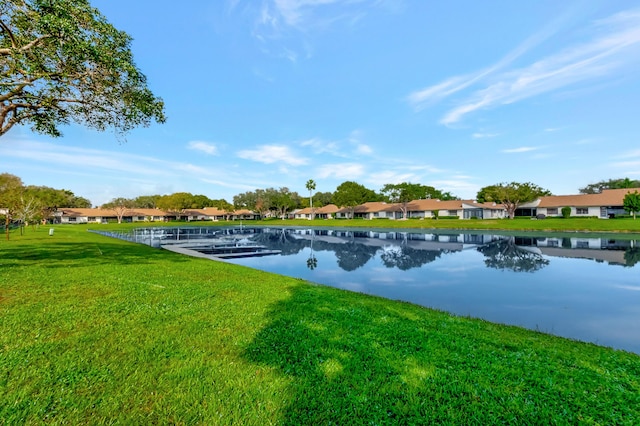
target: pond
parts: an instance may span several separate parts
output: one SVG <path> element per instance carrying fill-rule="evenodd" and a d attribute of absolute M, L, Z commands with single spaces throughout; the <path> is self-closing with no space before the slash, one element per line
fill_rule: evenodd
<path fill-rule="evenodd" d="M 239 246 L 238 255 L 228 251 L 223 256 L 225 261 L 339 288 L 404 301 L 461 315 L 517 326 L 624 350 L 640 354 L 640 237 L 636 235 L 544 234 L 524 236 L 494 233 L 444 230 L 372 230 L 236 227 L 223 229 L 219 228 L 194 228 L 180 232 L 162 231 L 165 236 L 151 238 L 149 231 L 139 231 L 139 240 L 154 245 L 175 246 L 216 258 L 213 248 L 221 242 Z M 254 247 L 258 256 L 247 255 L 248 247 Z"/>

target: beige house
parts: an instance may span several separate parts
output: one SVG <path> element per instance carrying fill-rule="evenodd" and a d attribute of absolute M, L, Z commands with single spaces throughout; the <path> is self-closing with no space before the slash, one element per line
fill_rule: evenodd
<path fill-rule="evenodd" d="M 627 188 L 623 189 L 606 189 L 597 194 L 584 194 L 557 196 L 544 196 L 533 202 L 524 204 L 519 208 L 521 216 L 529 216 L 543 215 L 553 217 L 562 216 L 562 208 L 567 207 L 571 207 L 571 217 L 590 217 L 609 218 L 619 215 L 623 215 L 627 214 L 623 207 L 623 202 L 624 198 L 627 194 L 636 191 L 640 192 L 640 188 Z"/>
<path fill-rule="evenodd" d="M 313 213 L 314 217 L 320 219 L 333 219 L 338 211 L 340 210 L 335 204 L 330 204 L 322 207 L 313 207 Z M 306 208 L 297 210 L 291 213 L 291 217 L 298 219 L 312 219 L 312 210 L 310 206 Z"/>
<path fill-rule="evenodd" d="M 120 215 L 123 222 L 140 222 L 178 220 L 196 221 L 241 220 L 260 220 L 260 215 L 252 211 L 245 209 L 228 212 L 212 206 L 202 209 L 188 209 L 181 212 L 167 212 L 157 209 L 128 209 L 119 212 L 114 209 L 105 209 L 61 208 L 53 215 L 58 223 L 105 223 L 117 220 Z M 623 209 L 623 200 L 626 195 L 635 191 L 640 191 L 640 187 L 628 189 L 607 189 L 598 194 L 585 194 L 558 196 L 546 196 L 520 206 L 516 211 L 517 216 L 534 216 L 541 215 L 553 217 L 562 216 L 562 207 L 571 207 L 571 217 L 591 217 L 608 218 L 628 213 Z M 406 205 L 407 218 L 428 219 L 436 217 L 456 217 L 460 219 L 497 219 L 506 217 L 504 206 L 494 203 L 479 203 L 473 200 L 455 200 L 443 201 L 435 199 L 413 200 Z M 313 209 L 315 217 L 324 219 L 341 218 L 353 218 L 372 219 L 382 218 L 391 219 L 403 219 L 402 203 L 368 202 L 353 208 L 348 207 L 340 208 L 333 204 Z M 299 219 L 311 219 L 311 207 L 293 212 L 290 216 Z"/>
<path fill-rule="evenodd" d="M 89 208 L 61 208 L 53 214 L 57 222 L 62 223 L 73 223 L 77 224 L 88 223 L 106 223 L 110 221 L 116 222 L 120 213 L 113 209 Z M 122 222 L 135 222 L 158 221 L 163 221 L 167 220 L 168 214 L 162 210 L 156 209 L 139 209 L 127 209 L 122 212 Z"/>

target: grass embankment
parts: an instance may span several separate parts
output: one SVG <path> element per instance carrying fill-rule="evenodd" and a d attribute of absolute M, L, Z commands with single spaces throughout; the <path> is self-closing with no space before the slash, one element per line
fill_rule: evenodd
<path fill-rule="evenodd" d="M 339 219 L 333 220 L 317 219 L 312 221 L 303 219 L 283 220 L 270 219 L 255 221 L 223 221 L 165 222 L 116 224 L 102 225 L 98 224 L 82 225 L 95 229 L 124 229 L 148 226 L 239 226 L 240 224 L 248 226 L 257 225 L 263 226 L 336 227 L 379 228 L 394 229 L 439 229 L 525 231 L 542 232 L 551 231 L 555 232 L 624 233 L 640 233 L 640 220 L 634 220 L 630 218 L 622 218 L 605 220 L 596 218 L 549 218 L 542 220 L 536 220 L 528 218 L 517 218 L 512 220 L 507 219 L 491 220 L 428 219 L 422 220 L 417 219 L 399 220 L 380 219 L 366 220 L 361 219 L 349 220 Z"/>
<path fill-rule="evenodd" d="M 193 258 L 86 233 L 86 227 L 58 226 L 50 237 L 44 227 L 0 243 L 0 424 L 105 424 L 414 424 L 421 423 L 480 424 L 636 424 L 640 416 L 640 356 L 492 323 L 456 317 L 408 304 L 343 291 L 228 264 Z"/>

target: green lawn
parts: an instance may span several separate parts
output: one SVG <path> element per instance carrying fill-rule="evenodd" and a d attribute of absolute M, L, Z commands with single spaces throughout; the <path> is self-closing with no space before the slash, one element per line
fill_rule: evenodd
<path fill-rule="evenodd" d="M 271 219 L 255 221 L 222 221 L 214 222 L 208 221 L 153 223 L 136 223 L 103 225 L 97 224 L 79 225 L 93 229 L 125 229 L 134 227 L 155 226 L 238 226 L 242 223 L 244 225 L 322 227 L 355 227 L 401 229 L 445 229 L 480 230 L 534 231 L 539 232 L 552 231 L 613 233 L 640 233 L 640 219 L 624 218 L 609 219 L 605 220 L 596 218 L 549 218 L 542 220 L 538 220 L 527 218 L 517 218 L 512 220 L 507 219 L 491 220 L 428 219 L 422 220 L 417 219 L 399 220 L 380 219 L 368 220 L 359 219 L 351 220 L 338 219 L 332 220 L 317 219 L 312 221 L 303 219 L 285 220 L 279 220 Z"/>
<path fill-rule="evenodd" d="M 640 359 L 638 355 L 477 320 L 466 319 L 404 303 L 343 291 L 225 263 L 193 258 L 88 233 L 86 226 L 56 226 L 54 236 L 48 236 L 49 227 L 12 233 L 10 241 L 0 240 L 0 424 L 229 424 L 252 425 L 281 424 L 637 424 L 640 417 Z"/>

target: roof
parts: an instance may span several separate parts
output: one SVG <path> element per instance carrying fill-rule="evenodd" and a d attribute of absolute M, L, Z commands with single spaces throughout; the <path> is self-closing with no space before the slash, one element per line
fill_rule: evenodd
<path fill-rule="evenodd" d="M 338 210 L 340 212 L 351 212 L 352 210 L 356 213 L 372 213 L 386 211 L 399 211 L 399 204 L 391 204 L 384 202 L 368 202 L 354 207 L 345 207 Z"/>
<path fill-rule="evenodd" d="M 463 201 L 459 200 L 450 200 L 444 201 L 437 199 L 423 199 L 421 200 L 415 200 L 410 202 L 407 207 L 409 211 L 422 211 L 445 210 L 457 210 L 462 209 L 462 205 Z"/>
<path fill-rule="evenodd" d="M 314 209 L 315 213 L 318 214 L 330 214 L 335 213 L 339 211 L 339 208 L 334 204 L 328 204 L 328 205 Z"/>
<path fill-rule="evenodd" d="M 192 215 L 213 216 L 222 216 L 229 214 L 224 210 L 220 209 L 216 207 L 207 207 L 200 209 L 185 209 L 182 214 Z"/>
<path fill-rule="evenodd" d="M 584 194 L 572 195 L 550 196 L 541 197 L 538 207 L 550 207 L 579 206 L 583 207 L 594 206 L 622 206 L 625 195 L 636 191 L 640 192 L 640 188 L 624 188 L 622 189 L 606 189 L 597 194 Z"/>
<path fill-rule="evenodd" d="M 114 217 L 118 215 L 115 210 L 111 209 L 93 208 L 60 208 L 59 211 L 61 211 L 63 216 L 72 217 Z M 127 209 L 122 216 L 166 216 L 167 213 L 159 209 L 154 209 L 135 208 L 131 209 Z"/>

